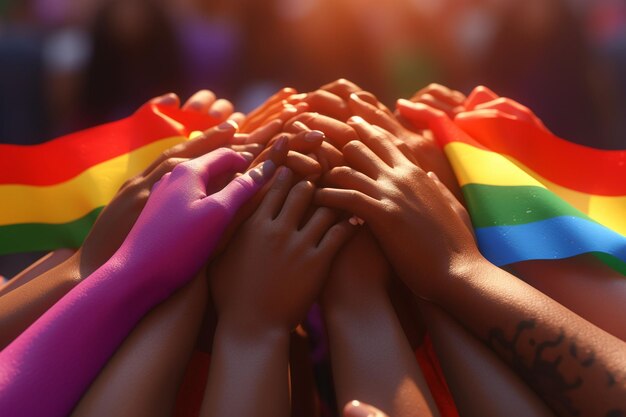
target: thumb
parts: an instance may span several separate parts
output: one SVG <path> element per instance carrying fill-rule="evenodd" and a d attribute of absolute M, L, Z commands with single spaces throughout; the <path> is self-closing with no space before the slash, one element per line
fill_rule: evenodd
<path fill-rule="evenodd" d="M 374 407 L 355 400 L 345 405 L 343 412 L 343 417 L 388 417 L 386 414 Z"/>
<path fill-rule="evenodd" d="M 205 198 L 204 201 L 207 206 L 217 203 L 226 209 L 231 218 L 232 218 L 239 208 L 256 194 L 263 185 L 267 183 L 272 176 L 276 169 L 276 164 L 271 160 L 266 160 L 261 164 L 242 175 L 235 178 L 221 190 Z"/>

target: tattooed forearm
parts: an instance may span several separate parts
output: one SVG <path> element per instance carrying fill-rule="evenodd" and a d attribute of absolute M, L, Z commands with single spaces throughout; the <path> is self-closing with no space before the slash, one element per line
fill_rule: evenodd
<path fill-rule="evenodd" d="M 540 329 L 535 319 L 520 321 L 513 331 L 508 332 L 501 328 L 492 328 L 488 334 L 488 344 L 494 350 L 539 394 L 558 415 L 567 416 L 578 416 L 587 415 L 590 408 L 598 411 L 599 406 L 606 407 L 601 415 L 609 417 L 626 416 L 623 410 L 608 408 L 609 404 L 596 404 L 597 406 L 581 403 L 579 396 L 581 389 L 589 389 L 595 392 L 606 391 L 619 384 L 615 375 L 596 366 L 596 353 L 586 348 L 574 338 L 568 337 L 562 328 L 557 334 L 549 334 Z M 595 385 L 594 376 L 599 370 L 604 377 L 601 386 Z M 619 377 L 621 384 L 624 378 Z M 603 401 L 598 397 L 598 403 Z"/>

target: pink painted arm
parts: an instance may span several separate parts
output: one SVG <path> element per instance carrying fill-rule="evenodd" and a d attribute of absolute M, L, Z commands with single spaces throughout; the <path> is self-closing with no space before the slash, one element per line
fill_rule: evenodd
<path fill-rule="evenodd" d="M 223 189 L 207 197 L 207 189 L 211 189 L 214 181 L 244 169 L 247 165 L 245 158 L 233 151 L 223 148 L 179 165 L 156 184 L 146 206 L 123 244 L 110 260 L 72 290 L 0 353 L 0 409 L 6 417 L 31 415 L 66 416 L 100 370 L 137 323 L 148 311 L 190 280 L 212 253 L 222 233 L 240 206 L 256 193 L 273 172 L 274 164 L 267 160 L 263 166 L 233 180 Z"/>

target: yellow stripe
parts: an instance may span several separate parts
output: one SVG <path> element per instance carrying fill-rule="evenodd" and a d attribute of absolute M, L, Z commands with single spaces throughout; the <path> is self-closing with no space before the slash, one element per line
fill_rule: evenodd
<path fill-rule="evenodd" d="M 478 148 L 462 142 L 452 142 L 445 146 L 444 150 L 452 166 L 458 181 L 461 186 L 472 183 L 499 186 L 536 186 L 548 189 L 570 204 L 590 217 L 622 235 L 626 235 L 626 196 L 612 197 L 583 193 L 556 184 L 544 178 L 514 158 Z"/>
<path fill-rule="evenodd" d="M 133 151 L 93 166 L 70 180 L 50 186 L 0 185 L 0 226 L 9 224 L 28 223 L 66 223 L 82 217 L 96 208 L 107 204 L 113 197 L 124 181 L 140 173 L 165 150 L 184 141 L 186 137 L 178 136 L 160 140 L 144 146 Z"/>

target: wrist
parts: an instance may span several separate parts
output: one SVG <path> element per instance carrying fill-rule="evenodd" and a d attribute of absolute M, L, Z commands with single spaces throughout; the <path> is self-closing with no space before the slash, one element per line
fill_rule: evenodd
<path fill-rule="evenodd" d="M 221 343 L 222 341 L 239 345 L 255 345 L 258 343 L 279 344 L 284 342 L 288 343 L 289 341 L 291 330 L 288 326 L 275 324 L 253 319 L 246 319 L 230 314 L 226 315 L 221 315 L 218 319 L 215 338 L 215 343 Z"/>
<path fill-rule="evenodd" d="M 333 299 L 325 298 L 321 304 L 322 312 L 327 322 L 331 322 L 335 321 L 340 323 L 345 321 L 352 322 L 358 321 L 361 322 L 366 322 L 373 318 L 385 314 L 393 309 L 390 299 L 387 293 L 382 291 L 373 293 L 368 297 L 364 296 L 344 297 L 341 299 Z"/>
<path fill-rule="evenodd" d="M 476 253 L 465 253 L 454 258 L 450 263 L 447 273 L 437 279 L 438 285 L 436 291 L 433 291 L 432 297 L 427 300 L 447 310 L 453 307 L 454 304 L 458 302 L 459 298 L 467 297 L 468 284 L 474 285 L 475 280 L 487 275 L 483 272 L 488 268 L 497 268 L 488 261 L 477 251 Z"/>

